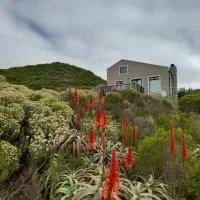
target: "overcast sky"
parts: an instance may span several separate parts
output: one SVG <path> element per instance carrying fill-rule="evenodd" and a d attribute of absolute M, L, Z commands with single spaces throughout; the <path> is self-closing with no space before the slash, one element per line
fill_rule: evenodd
<path fill-rule="evenodd" d="M 173 62 L 178 68 L 178 85 L 180 86 L 200 88 L 200 0 L 0 0 L 0 67 L 4 68 L 24 65 L 59 61 L 74 64 L 84 68 L 89 69 L 106 80 L 106 69 L 121 58 L 169 66 Z"/>

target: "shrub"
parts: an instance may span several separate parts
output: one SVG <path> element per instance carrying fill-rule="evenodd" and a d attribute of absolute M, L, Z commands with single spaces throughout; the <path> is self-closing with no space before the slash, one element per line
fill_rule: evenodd
<path fill-rule="evenodd" d="M 148 95 L 141 94 L 129 88 L 130 89 L 121 90 L 107 94 L 105 98 L 105 103 L 104 107 L 106 111 L 110 113 L 116 120 L 120 121 L 123 119 L 124 113 L 127 113 L 129 118 L 130 123 L 132 123 L 138 127 L 138 131 L 141 135 L 145 136 L 146 135 L 152 135 L 156 127 L 154 126 L 156 125 L 155 121 L 159 115 L 163 113 L 168 114 L 173 113 L 174 111 L 174 106 L 166 99 L 162 98 L 158 98 Z"/>
<path fill-rule="evenodd" d="M 20 131 L 20 123 L 24 117 L 24 112 L 22 106 L 18 104 L 14 103 L 13 103 L 8 106 L 9 107 L 0 106 L 0 136 L 4 137 L 11 140 L 18 136 Z"/>
<path fill-rule="evenodd" d="M 43 89 L 40 91 L 33 91 L 23 86 L 12 85 L 5 83 L 0 86 L 0 137 L 8 141 L 21 147 L 26 143 L 26 145 L 30 145 L 29 149 L 33 158 L 44 156 L 58 143 L 60 136 L 68 134 L 69 128 L 69 123 L 71 119 L 73 112 L 71 108 L 66 103 L 59 101 L 59 94 L 51 90 Z M 23 130 L 26 130 L 25 136 L 24 134 Z M 23 138 L 23 145 L 21 142 Z"/>
<path fill-rule="evenodd" d="M 111 93 L 106 95 L 105 99 L 105 103 L 104 106 L 105 110 L 109 112 L 115 119 L 120 120 L 122 119 L 124 113 L 122 112 L 126 109 L 129 108 L 129 102 L 125 101 L 123 101 L 123 98 L 121 94 L 117 92 L 113 92 Z M 132 113 L 132 108 L 130 108 L 131 110 Z"/>
<path fill-rule="evenodd" d="M 17 91 L 12 90 L 12 88 L 9 89 L 7 88 L 3 89 L 2 89 L 0 93 L 0 105 L 7 107 L 8 105 L 13 103 L 17 103 L 21 104 L 25 99 L 25 96 L 21 93 Z"/>
<path fill-rule="evenodd" d="M 18 169 L 19 165 L 19 159 L 20 153 L 18 149 L 14 146 L 8 142 L 6 141 L 1 141 L 0 144 L 0 183 L 2 182 L 12 173 L 17 169 Z"/>
<path fill-rule="evenodd" d="M 182 98 L 184 96 L 189 94 L 193 94 L 200 93 L 200 89 L 195 89 L 191 88 L 187 89 L 184 88 L 180 88 L 178 91 L 178 99 Z"/>
<path fill-rule="evenodd" d="M 168 133 L 161 129 L 153 136 L 150 136 L 145 138 L 141 141 L 139 142 L 137 152 L 138 152 L 138 156 L 136 168 L 136 172 L 137 174 L 141 174 L 146 176 L 153 171 L 157 172 L 156 173 L 156 178 L 160 177 L 165 170 L 166 166 L 166 164 L 169 160 L 168 145 Z"/>
<path fill-rule="evenodd" d="M 138 134 L 143 137 L 145 136 L 149 136 L 153 134 L 155 131 L 155 123 L 153 118 L 149 116 L 145 116 L 147 117 L 136 117 L 134 121 L 134 125 L 135 123 L 138 129 Z"/>
<path fill-rule="evenodd" d="M 30 126 L 31 141 L 30 148 L 31 153 L 34 158 L 39 158 L 47 153 L 58 144 L 61 135 L 67 135 L 69 132 L 69 123 L 72 113 L 72 109 L 67 105 L 62 105 L 60 110 L 54 110 L 55 103 L 52 107 L 47 106 L 42 103 L 37 103 L 32 105 L 33 110 L 31 112 L 31 116 L 29 120 Z"/>
<path fill-rule="evenodd" d="M 195 93 L 197 94 L 190 94 L 185 96 L 180 99 L 179 104 L 179 108 L 180 106 L 181 111 L 188 112 L 192 112 L 200 114 L 200 93 Z"/>
<path fill-rule="evenodd" d="M 158 98 L 148 95 L 141 94 L 137 92 L 132 89 L 124 89 L 126 90 L 121 90 L 114 92 L 112 92 L 105 97 L 105 109 L 108 111 L 112 114 L 114 118 L 118 119 L 122 119 L 123 115 L 125 111 L 128 111 L 129 115 L 129 119 L 132 120 L 136 118 L 134 117 L 141 116 L 149 116 L 149 115 L 154 118 L 156 118 L 159 114 L 164 113 L 170 113 L 174 110 L 174 106 L 167 100 L 163 98 Z"/>
<path fill-rule="evenodd" d="M 138 155 L 138 159 L 136 167 L 137 174 L 141 174 L 146 176 L 153 171 L 157 173 L 155 175 L 157 178 L 166 175 L 169 166 L 167 165 L 170 163 L 169 146 L 169 136 L 168 132 L 163 129 L 158 129 L 155 134 L 155 135 L 147 137 L 142 140 L 138 142 L 138 147 L 137 151 Z M 177 165 L 180 164 L 181 158 L 181 154 L 180 150 L 182 130 L 180 128 L 176 128 L 178 129 L 175 129 L 175 136 L 177 145 L 176 150 L 177 150 L 176 155 L 176 159 Z M 186 142 L 188 146 L 190 146 L 192 139 L 191 134 L 190 136 L 187 132 L 186 138 Z"/>
<path fill-rule="evenodd" d="M 41 89 L 43 90 L 31 91 L 30 96 L 31 97 L 29 97 L 31 101 L 38 101 L 42 99 L 58 99 L 59 97 L 59 93 L 58 93 L 55 91 L 47 89 Z"/>
<path fill-rule="evenodd" d="M 6 82 L 6 78 L 4 76 L 0 75 L 0 83 Z"/>
<path fill-rule="evenodd" d="M 179 197 L 184 197 L 187 199 L 193 199 L 195 200 L 200 199 L 200 158 L 195 157 L 194 155 L 190 154 L 188 159 L 185 165 L 179 166 L 179 170 L 181 171 L 181 176 L 178 183 L 179 193 Z"/>
<path fill-rule="evenodd" d="M 200 120 L 200 116 L 196 114 L 192 113 L 183 113 L 179 112 L 179 113 L 172 115 L 165 114 L 159 115 L 159 116 L 156 121 L 157 128 L 163 128 L 167 131 L 169 127 L 169 123 L 171 119 L 172 120 L 174 124 L 175 127 L 178 127 L 186 129 L 189 134 L 192 135 L 193 141 L 197 143 L 200 143 L 200 126 L 199 122 Z"/>

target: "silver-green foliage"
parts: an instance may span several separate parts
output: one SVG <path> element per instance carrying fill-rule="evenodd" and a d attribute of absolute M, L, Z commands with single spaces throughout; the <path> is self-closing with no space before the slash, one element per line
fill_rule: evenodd
<path fill-rule="evenodd" d="M 102 183 L 101 185 L 102 177 L 102 170 L 101 165 L 91 164 L 85 168 L 82 168 L 74 171 L 66 167 L 66 169 L 59 173 L 54 171 L 54 173 L 50 172 L 49 169 L 44 174 L 42 177 L 42 182 L 43 186 L 49 190 L 50 195 L 51 199 L 55 200 L 59 199 L 66 200 L 70 199 L 77 200 L 81 200 L 85 199 L 92 200 L 102 199 Z M 120 172 L 120 182 L 119 191 L 118 195 L 116 199 L 121 199 L 142 200 L 140 199 L 147 200 L 153 200 L 151 199 L 160 200 L 171 200 L 171 198 L 168 194 L 167 188 L 168 186 L 154 179 L 154 176 L 150 175 L 147 179 L 140 177 L 140 181 L 132 181 L 126 178 Z"/>
<path fill-rule="evenodd" d="M 0 135 L 1 139 L 2 139 L 19 143 L 19 139 L 23 137 L 23 141 L 26 141 L 26 145 L 28 145 L 32 158 L 37 159 L 43 156 L 43 157 L 48 153 L 60 142 L 60 138 L 69 134 L 69 124 L 73 111 L 69 105 L 64 102 L 60 101 L 59 93 L 51 90 L 42 89 L 41 91 L 33 91 L 24 86 L 16 85 L 12 85 L 6 82 L 2 82 L 0 85 Z M 22 123 L 24 119 L 27 123 L 26 124 L 26 138 L 22 133 Z M 3 173 L 10 175 L 2 167 Z M 16 148 L 20 149 L 23 144 L 21 144 Z M 7 171 L 11 174 L 11 169 Z"/>
<path fill-rule="evenodd" d="M 0 183 L 6 179 L 10 173 L 11 173 L 17 169 L 18 169 L 19 165 L 19 161 L 20 151 L 14 146 L 8 142 L 6 141 L 1 141 L 0 144 Z"/>

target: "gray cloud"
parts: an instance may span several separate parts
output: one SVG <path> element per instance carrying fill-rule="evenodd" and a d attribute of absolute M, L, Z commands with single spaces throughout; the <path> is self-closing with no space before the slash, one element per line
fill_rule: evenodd
<path fill-rule="evenodd" d="M 108 1 L 104 0 L 98 1 L 90 0 L 80 1 L 76 0 L 70 1 L 60 0 L 56 1 L 52 0 L 36 0 L 32 1 L 20 0 L 1 0 L 0 5 L 0 21 L 1 25 L 0 34 L 0 66 L 11 66 L 35 63 L 56 61 L 69 62 L 92 70 L 104 78 L 106 78 L 106 68 L 122 58 L 170 66 L 171 63 L 175 63 L 178 67 L 179 75 L 179 86 L 194 87 L 200 87 L 200 82 L 198 77 L 200 77 L 200 36 L 200 26 L 198 26 L 200 17 L 200 0 L 148 0 L 138 0 L 134 1 L 130 0 L 112 0 Z"/>

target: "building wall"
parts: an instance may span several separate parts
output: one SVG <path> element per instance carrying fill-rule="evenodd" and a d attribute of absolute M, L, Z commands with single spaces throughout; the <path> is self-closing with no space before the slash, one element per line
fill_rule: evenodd
<path fill-rule="evenodd" d="M 168 67 L 163 67 L 155 65 L 150 64 L 140 63 L 132 61 L 124 60 L 122 60 L 120 61 L 109 68 L 107 70 L 107 82 L 108 86 L 116 85 L 116 81 L 120 80 L 124 80 L 125 84 L 130 84 L 131 80 L 134 78 L 142 78 L 143 82 L 143 86 L 145 90 L 145 93 L 148 93 L 149 87 L 149 76 L 155 76 L 159 75 L 160 76 L 161 86 L 161 91 L 164 90 L 168 96 L 169 94 L 169 76 Z M 119 67 L 121 66 L 125 66 L 127 65 L 128 67 L 128 73 L 126 74 L 120 74 L 119 71 Z"/>

